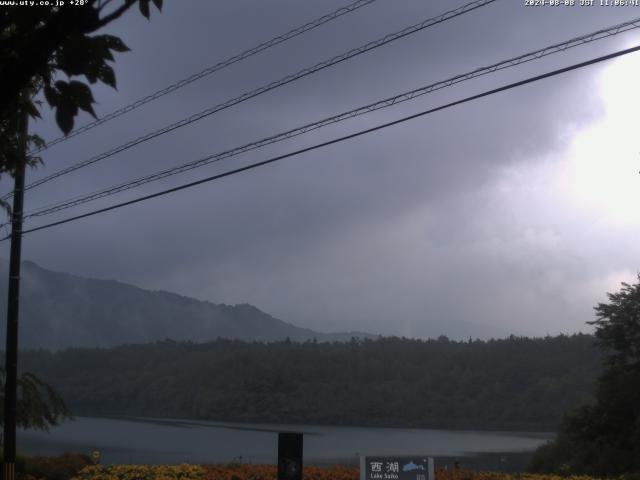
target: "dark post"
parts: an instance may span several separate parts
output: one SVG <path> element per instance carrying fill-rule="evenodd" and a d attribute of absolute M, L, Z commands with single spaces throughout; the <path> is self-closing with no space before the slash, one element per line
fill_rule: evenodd
<path fill-rule="evenodd" d="M 15 480 L 16 434 L 17 366 L 18 333 L 19 298 L 23 209 L 27 139 L 27 113 L 20 113 L 21 117 L 20 136 L 19 142 L 21 150 L 24 153 L 15 166 L 10 257 L 8 293 L 7 325 L 5 371 L 4 422 L 4 463 L 3 476 L 4 480 Z"/>
<path fill-rule="evenodd" d="M 302 480 L 303 466 L 302 458 L 303 458 L 303 433 L 278 433 L 278 480 Z"/>

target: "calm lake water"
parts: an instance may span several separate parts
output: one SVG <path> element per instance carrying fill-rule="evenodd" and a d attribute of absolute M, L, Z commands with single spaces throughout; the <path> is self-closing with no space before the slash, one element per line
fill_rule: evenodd
<path fill-rule="evenodd" d="M 69 451 L 87 453 L 96 448 L 102 453 L 102 464 L 119 463 L 153 464 L 158 463 L 225 463 L 241 456 L 241 462 L 275 464 L 277 456 L 277 432 L 288 431 L 304 432 L 304 464 L 357 464 L 358 455 L 428 455 L 436 457 L 462 457 L 469 460 L 475 456 L 494 453 L 493 457 L 504 463 L 512 457 L 534 450 L 554 435 L 546 433 L 466 431 L 323 426 L 257 425 L 181 420 L 165 420 L 129 418 L 122 419 L 78 417 L 75 421 L 65 423 L 49 432 L 18 431 L 18 450 L 29 454 L 54 455 Z"/>

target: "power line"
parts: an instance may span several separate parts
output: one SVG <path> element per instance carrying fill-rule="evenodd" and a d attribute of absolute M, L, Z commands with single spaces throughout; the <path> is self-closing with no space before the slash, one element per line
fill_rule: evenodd
<path fill-rule="evenodd" d="M 379 47 L 427 28 L 446 21 L 492 3 L 497 0 L 475 0 L 462 6 L 378 39 L 327 60 L 320 62 L 315 65 L 304 69 L 234 98 L 155 131 L 139 137 L 99 155 L 78 163 L 35 181 L 25 186 L 25 191 L 89 165 L 97 162 L 164 134 L 195 122 L 220 111 L 319 71 Z M 13 194 L 9 193 L 2 198 L 8 198 Z"/>
<path fill-rule="evenodd" d="M 354 2 L 296 28 L 284 34 L 275 37 L 252 48 L 235 55 L 202 70 L 132 103 L 110 113 L 101 118 L 72 131 L 66 136 L 62 136 L 46 143 L 46 145 L 29 153 L 38 153 L 52 146 L 65 141 L 136 109 L 150 102 L 162 97 L 196 81 L 254 55 L 309 31 L 349 13 L 353 12 L 376 1 L 377 0 L 358 0 Z"/>
<path fill-rule="evenodd" d="M 139 186 L 232 157 L 258 148 L 294 137 L 322 127 L 395 105 L 467 80 L 525 63 L 581 45 L 605 38 L 640 27 L 640 18 L 609 27 L 506 60 L 462 74 L 354 109 L 290 130 L 184 164 L 131 180 L 121 184 L 41 207 L 26 214 L 25 218 L 44 216 L 98 199 L 113 195 Z"/>
<path fill-rule="evenodd" d="M 640 45 L 576 64 L 512 83 L 459 100 L 393 121 L 324 142 L 265 160 L 185 184 L 103 208 L 54 222 L 29 229 L 23 231 L 23 234 L 42 230 L 92 216 L 179 191 L 253 169 L 273 163 L 277 161 L 338 143 L 361 136 L 455 106 L 548 78 L 634 52 L 640 51 Z M 10 237 L 3 237 L 0 241 L 4 241 Z"/>

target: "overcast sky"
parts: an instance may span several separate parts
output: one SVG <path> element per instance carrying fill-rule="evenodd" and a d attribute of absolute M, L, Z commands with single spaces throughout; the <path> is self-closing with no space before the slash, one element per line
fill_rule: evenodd
<path fill-rule="evenodd" d="M 111 279 L 227 304 L 250 303 L 285 321 L 322 331 L 353 330 L 411 336 L 468 336 L 539 335 L 588 331 L 594 305 L 624 281 L 633 282 L 640 267 L 640 138 L 638 131 L 640 53 L 502 93 L 242 174 L 97 216 L 25 236 L 22 256 L 46 268 L 91 277 Z M 268 93 L 29 192 L 26 211 L 185 162 L 639 16 L 640 7 L 526 7 L 523 0 L 500 0 L 490 5 L 405 38 Z M 346 4 L 346 0 L 284 1 L 243 0 L 225 1 L 167 1 L 162 14 L 153 11 L 150 23 L 133 11 L 106 31 L 121 36 L 133 51 L 116 56 L 118 90 L 94 88 L 100 116 L 202 69 Z M 369 6 L 197 82 L 121 118 L 44 152 L 45 167 L 28 174 L 28 182 L 340 53 L 460 5 L 454 0 L 378 0 Z M 25 224 L 31 227 L 274 156 L 449 102 L 490 88 L 640 43 L 640 35 L 633 31 L 421 97 L 412 101 L 87 205 Z M 49 118 L 32 124 L 31 130 L 51 140 L 61 133 Z M 0 254 L 8 259 L 6 241 Z M 91 119 L 81 115 L 78 126 Z M 11 189 L 5 178 L 2 191 Z"/>

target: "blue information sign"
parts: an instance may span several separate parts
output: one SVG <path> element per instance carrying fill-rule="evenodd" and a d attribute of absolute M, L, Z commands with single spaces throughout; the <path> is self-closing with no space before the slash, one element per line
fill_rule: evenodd
<path fill-rule="evenodd" d="M 424 456 L 362 456 L 360 462 L 360 480 L 435 480 L 433 458 Z"/>

